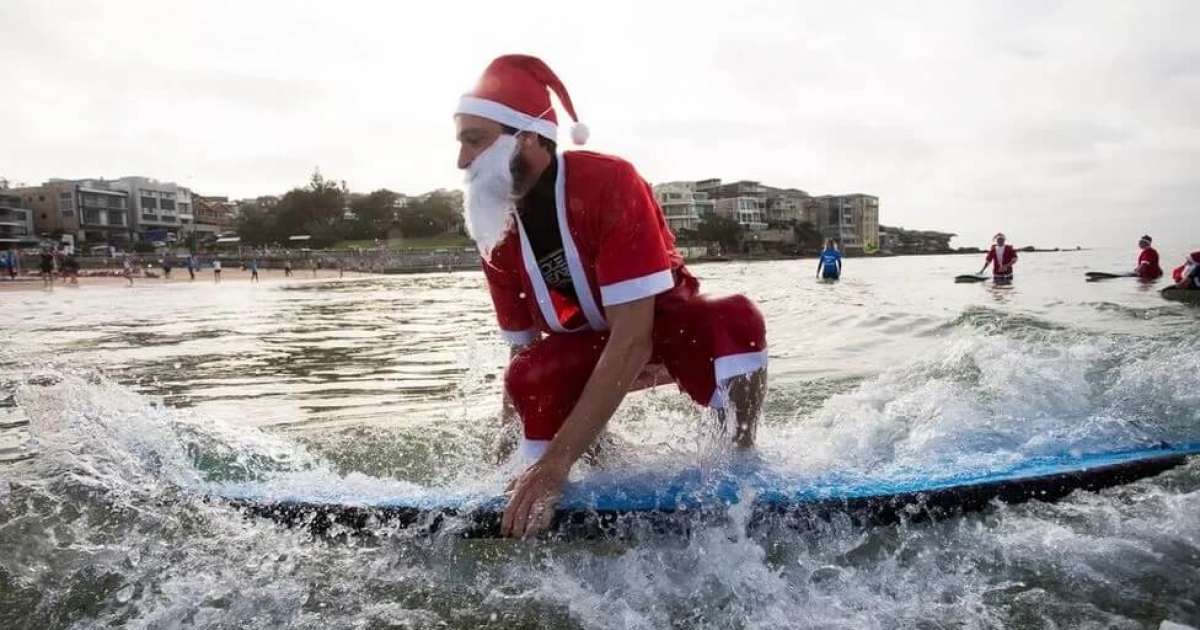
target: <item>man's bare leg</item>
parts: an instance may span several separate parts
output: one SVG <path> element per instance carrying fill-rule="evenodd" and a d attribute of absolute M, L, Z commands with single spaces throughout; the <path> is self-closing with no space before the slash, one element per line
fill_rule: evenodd
<path fill-rule="evenodd" d="M 767 387 L 767 374 L 764 368 L 746 375 L 731 378 L 726 385 L 729 404 L 732 408 L 737 422 L 734 433 L 733 442 L 738 448 L 747 449 L 754 446 L 757 424 L 761 415 Z M 723 409 L 718 415 L 723 425 L 727 414 Z"/>

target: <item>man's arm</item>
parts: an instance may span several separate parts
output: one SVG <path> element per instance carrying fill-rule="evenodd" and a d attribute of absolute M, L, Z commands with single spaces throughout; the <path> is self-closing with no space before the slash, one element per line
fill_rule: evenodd
<path fill-rule="evenodd" d="M 577 403 L 539 461 L 532 465 L 514 484 L 510 500 L 502 519 L 502 533 L 516 538 L 535 534 L 549 526 L 555 506 L 571 468 L 598 437 L 651 356 L 655 297 L 647 297 L 627 303 L 607 307 L 606 314 L 611 330 L 610 337 Z"/>

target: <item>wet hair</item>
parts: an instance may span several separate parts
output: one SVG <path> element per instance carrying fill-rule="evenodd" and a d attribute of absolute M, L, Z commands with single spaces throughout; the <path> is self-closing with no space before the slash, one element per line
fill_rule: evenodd
<path fill-rule="evenodd" d="M 535 133 L 536 136 L 540 145 L 553 155 L 557 153 L 557 144 L 555 141 L 534 132 L 528 132 L 531 133 Z M 514 127 L 502 124 L 501 123 L 502 132 L 508 135 L 516 135 L 520 130 Z"/>

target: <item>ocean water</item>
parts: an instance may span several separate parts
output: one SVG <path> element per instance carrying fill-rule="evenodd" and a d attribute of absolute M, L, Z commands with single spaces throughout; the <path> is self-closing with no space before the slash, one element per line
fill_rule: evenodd
<path fill-rule="evenodd" d="M 336 542 L 254 519 L 200 497 L 217 483 L 285 479 L 291 488 L 329 494 L 344 489 L 382 494 L 503 486 L 505 472 L 488 463 L 506 351 L 496 338 L 480 274 L 456 273 L 268 284 L 98 286 L 0 295 L 0 628 L 1157 628 L 1200 624 L 1200 461 L 1128 486 L 935 521 L 864 530 L 838 518 L 813 531 L 747 532 L 738 519 L 682 538 L 664 535 L 617 541 L 463 541 L 447 535 L 419 539 L 397 530 Z M 815 260 L 695 265 L 706 292 L 746 292 L 767 316 L 771 373 L 760 455 L 781 468 L 848 475 L 981 468 L 1047 453 L 1079 452 L 1200 439 L 1200 309 L 1162 300 L 1154 288 L 1128 279 L 1085 284 L 1083 271 L 1128 268 L 1131 252 L 1095 250 L 1023 255 L 1013 286 L 953 284 L 954 275 L 978 270 L 979 257 L 950 256 L 846 261 L 845 280 L 829 285 L 814 280 Z M 632 471 L 703 465 L 721 460 L 721 437 L 708 419 L 669 387 L 629 397 L 610 427 L 624 445 L 617 458 Z"/>

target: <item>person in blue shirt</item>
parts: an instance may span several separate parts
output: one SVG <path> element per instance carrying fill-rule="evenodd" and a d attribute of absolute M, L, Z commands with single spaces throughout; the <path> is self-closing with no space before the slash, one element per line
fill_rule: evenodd
<path fill-rule="evenodd" d="M 251 272 L 251 280 L 254 282 L 259 282 L 258 263 L 257 258 L 252 258 L 249 263 L 248 267 Z"/>
<path fill-rule="evenodd" d="M 819 257 L 818 264 L 818 277 L 825 279 L 839 279 L 842 268 L 842 253 L 838 250 L 833 238 L 826 239 L 825 246 Z"/>

